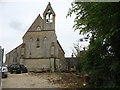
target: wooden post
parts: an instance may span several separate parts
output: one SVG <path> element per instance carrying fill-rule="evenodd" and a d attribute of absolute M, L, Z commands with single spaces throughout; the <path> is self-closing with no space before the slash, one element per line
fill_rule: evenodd
<path fill-rule="evenodd" d="M 89 78 L 88 74 L 85 74 L 83 78 L 84 80 L 83 79 L 83 84 L 84 86 L 88 84 L 89 80 Z"/>

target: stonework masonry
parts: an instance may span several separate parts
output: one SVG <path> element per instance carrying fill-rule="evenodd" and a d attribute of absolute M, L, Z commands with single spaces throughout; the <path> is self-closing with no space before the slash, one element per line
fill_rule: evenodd
<path fill-rule="evenodd" d="M 57 38 L 55 31 L 55 14 L 52 8 L 50 3 L 49 3 L 46 8 L 43 14 L 43 19 L 39 14 L 38 16 L 30 27 L 25 34 L 22 39 L 23 39 L 23 43 L 17 47 L 6 54 L 6 63 L 9 67 L 12 64 L 23 64 L 27 67 L 29 71 L 35 71 L 43 69 L 48 70 L 52 72 L 57 71 L 62 71 L 66 70 L 66 63 L 64 53 L 65 55 L 64 51 L 61 46 Z"/>

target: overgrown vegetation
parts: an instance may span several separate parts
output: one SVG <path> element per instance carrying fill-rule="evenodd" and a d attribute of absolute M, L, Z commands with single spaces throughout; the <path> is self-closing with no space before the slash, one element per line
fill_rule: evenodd
<path fill-rule="evenodd" d="M 89 87 L 106 88 L 120 88 L 120 77 L 119 79 L 120 73 L 120 31 L 120 8 L 120 2 L 114 3 L 102 3 L 93 3 L 91 2 L 87 3 L 75 2 L 70 5 L 72 6 L 70 9 L 67 16 L 71 16 L 74 12 L 76 15 L 76 17 L 74 21 L 75 23 L 73 27 L 76 30 L 80 30 L 80 34 L 82 34 L 91 33 L 92 35 L 90 39 L 90 43 L 89 48 L 85 55 L 82 57 L 81 64 L 81 69 L 89 74 L 90 79 L 89 83 Z"/>

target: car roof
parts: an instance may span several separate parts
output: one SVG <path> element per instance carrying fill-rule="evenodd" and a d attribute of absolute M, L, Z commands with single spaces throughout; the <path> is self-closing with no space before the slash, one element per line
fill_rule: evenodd
<path fill-rule="evenodd" d="M 11 64 L 14 65 L 24 65 L 22 64 Z"/>
<path fill-rule="evenodd" d="M 1 68 L 8 68 L 4 66 L 4 67 Z"/>

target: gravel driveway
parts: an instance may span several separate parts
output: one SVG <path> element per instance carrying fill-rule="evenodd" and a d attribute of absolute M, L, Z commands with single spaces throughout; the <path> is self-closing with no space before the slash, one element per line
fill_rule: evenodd
<path fill-rule="evenodd" d="M 24 74 L 8 74 L 8 78 L 6 78 L 2 79 L 2 88 L 58 88 L 61 86 L 58 84 L 53 83 L 50 81 L 58 80 L 62 79 L 59 77 L 59 75 L 52 73 L 39 73 L 41 74 L 28 73 L 30 74 L 26 73 Z"/>

